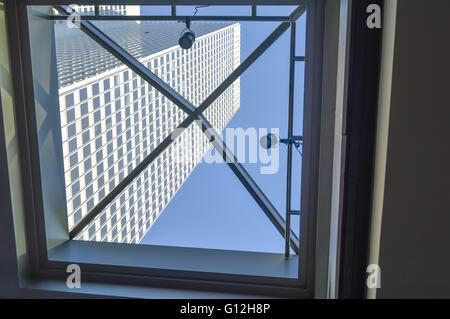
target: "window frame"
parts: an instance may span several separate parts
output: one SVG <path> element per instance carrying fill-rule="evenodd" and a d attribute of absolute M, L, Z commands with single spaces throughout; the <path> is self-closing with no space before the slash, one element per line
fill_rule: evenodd
<path fill-rule="evenodd" d="M 68 264 L 79 261 L 85 280 L 120 284 L 127 283 L 165 287 L 220 291 L 235 293 L 243 293 L 274 296 L 305 297 L 314 297 L 316 233 L 316 213 L 318 193 L 319 154 L 321 145 L 306 142 L 304 154 L 310 154 L 303 161 L 302 176 L 308 167 L 307 178 L 302 177 L 302 207 L 307 207 L 308 213 L 307 222 L 303 223 L 300 231 L 308 234 L 306 249 L 301 249 L 299 256 L 299 268 L 306 269 L 305 273 L 299 271 L 299 278 L 293 280 L 278 277 L 224 274 L 215 272 L 187 271 L 181 267 L 167 271 L 147 268 L 134 261 L 135 265 L 106 265 L 100 261 L 96 262 L 91 259 L 82 260 L 83 245 L 94 243 L 78 243 L 70 241 L 59 234 L 59 239 L 51 238 L 54 225 L 49 225 L 43 202 L 43 192 L 40 173 L 40 163 L 37 134 L 33 77 L 31 65 L 31 52 L 28 27 L 27 5 L 47 5 L 48 1 L 41 0 L 17 1 L 15 6 L 9 6 L 16 10 L 16 15 L 9 20 L 9 27 L 15 23 L 18 28 L 11 27 L 10 33 L 21 46 L 11 50 L 17 53 L 21 63 L 20 76 L 16 77 L 16 85 L 22 89 L 24 97 L 23 109 L 19 110 L 17 118 L 22 152 L 22 179 L 25 194 L 30 194 L 31 200 L 26 202 L 26 223 L 27 243 L 31 273 L 40 278 L 54 278 L 65 280 L 67 275 L 65 270 Z M 304 136 L 310 136 L 312 140 L 320 141 L 320 122 L 321 102 L 324 8 L 324 2 L 308 0 L 308 7 L 305 80 L 305 97 Z M 109 243 L 95 243 L 100 251 L 110 250 L 113 256 L 119 244 Z M 237 263 L 242 256 L 242 252 L 225 252 L 235 255 Z M 127 4 L 148 4 L 149 1 L 131 1 Z M 54 1 L 50 4 L 69 4 L 68 1 Z M 155 246 L 138 248 L 144 250 L 156 250 Z M 298 1 L 283 1 L 283 4 L 298 4 Z M 96 1 L 79 1 L 80 4 L 92 4 Z M 79 256 L 76 261 L 66 256 Z M 265 258 L 266 254 L 254 253 L 260 257 Z M 205 250 L 192 248 L 204 254 Z M 118 1 L 107 1 L 107 5 Z M 265 5 L 271 1 L 260 1 Z M 207 250 L 212 254 L 217 250 Z M 221 1 L 210 1 L 215 4 Z M 53 241 L 49 246 L 49 238 Z M 173 251 L 177 251 L 178 247 L 174 247 Z M 242 4 L 247 1 L 237 1 Z"/>

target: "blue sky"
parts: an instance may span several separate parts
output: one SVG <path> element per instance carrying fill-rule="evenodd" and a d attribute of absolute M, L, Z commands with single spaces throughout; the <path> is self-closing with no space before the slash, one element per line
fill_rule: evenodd
<path fill-rule="evenodd" d="M 223 249 L 282 253 L 284 249 L 284 240 L 230 169 L 226 163 L 209 164 L 200 163 L 194 170 L 142 240 L 141 244 Z M 241 76 L 241 101 L 240 108 L 226 127 L 239 128 L 279 128 L 281 137 L 286 137 L 288 100 L 289 60 L 289 29 Z M 272 175 L 260 175 L 260 164 L 243 164 L 250 174 L 281 214 L 285 216 L 286 172 L 286 146 L 280 145 L 280 165 L 277 173 Z M 279 22 L 241 22 L 241 62 L 278 26 Z M 304 64 L 296 62 L 295 91 L 294 134 L 301 134 L 302 130 L 304 71 Z M 292 209 L 300 209 L 300 154 L 293 152 L 293 162 Z M 208 7 L 198 9 L 198 15 L 247 15 L 250 11 L 249 7 Z M 304 55 L 305 31 L 305 15 L 297 21 L 296 55 Z M 288 15 L 295 7 L 272 7 L 258 8 L 258 15 Z M 142 14 L 167 14 L 170 9 L 166 7 L 151 8 L 147 7 L 142 9 Z M 194 7 L 177 7 L 177 13 L 181 15 L 193 15 Z M 295 215 L 292 219 L 292 229 L 298 234 L 299 218 Z"/>

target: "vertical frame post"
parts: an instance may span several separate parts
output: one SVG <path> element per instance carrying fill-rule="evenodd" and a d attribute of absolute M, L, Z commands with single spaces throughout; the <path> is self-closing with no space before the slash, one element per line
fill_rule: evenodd
<path fill-rule="evenodd" d="M 288 140 L 291 140 L 293 137 L 293 123 L 294 95 L 295 73 L 295 50 L 296 28 L 296 23 L 291 21 L 290 30 L 290 61 L 289 65 L 290 69 L 289 76 L 289 87 L 288 122 Z M 292 143 L 287 143 L 287 164 L 286 187 L 286 214 L 285 243 L 285 257 L 289 257 L 290 253 L 290 244 L 291 222 L 291 197 L 292 175 Z"/>
<path fill-rule="evenodd" d="M 319 168 L 321 121 L 322 95 L 323 53 L 323 47 L 325 16 L 325 0 L 312 0 L 308 2 L 308 9 L 306 17 L 306 41 L 305 64 L 304 102 L 303 117 L 303 144 L 302 148 L 303 154 L 301 176 L 301 191 L 300 195 L 301 199 L 300 235 L 299 260 L 299 276 L 300 284 L 306 286 L 310 293 L 314 292 L 316 255 L 315 247 L 316 239 L 316 225 L 319 173 Z"/>

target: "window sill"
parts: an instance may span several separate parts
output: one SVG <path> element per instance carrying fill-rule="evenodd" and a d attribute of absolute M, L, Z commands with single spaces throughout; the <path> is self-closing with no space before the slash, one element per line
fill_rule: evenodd
<path fill-rule="evenodd" d="M 112 298 L 167 299 L 241 299 L 245 298 L 256 299 L 266 298 L 265 296 L 244 294 L 226 293 L 207 291 L 203 291 L 176 289 L 149 287 L 142 287 L 134 285 L 129 285 L 111 284 L 92 282 L 82 282 L 80 288 L 68 288 L 66 284 L 65 280 L 47 279 L 41 279 L 37 280 L 31 280 L 24 283 L 21 288 L 20 297 L 25 298 Z"/>

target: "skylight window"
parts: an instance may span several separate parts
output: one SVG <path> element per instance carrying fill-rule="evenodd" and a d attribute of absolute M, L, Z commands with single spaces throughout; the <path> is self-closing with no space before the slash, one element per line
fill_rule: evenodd
<path fill-rule="evenodd" d="M 347 228 L 340 210 L 348 192 L 342 190 L 353 175 L 342 177 L 344 168 L 361 154 L 350 153 L 343 131 L 347 104 L 353 111 L 355 99 L 347 103 L 347 83 L 355 78 L 355 57 L 352 24 L 358 17 L 349 2 L 301 1 L 234 1 L 239 6 L 229 6 L 222 1 L 208 1 L 200 4 L 184 0 L 184 5 L 148 6 L 148 1 L 133 1 L 131 5 L 108 1 L 101 5 L 84 0 L 78 5 L 68 5 L 64 0 L 4 2 L 3 13 L 4 46 L 14 59 L 1 58 L 8 74 L 2 92 L 9 177 L 4 184 L 10 187 L 12 211 L 17 256 L 8 257 L 36 279 L 36 284 L 46 286 L 48 275 L 65 289 L 68 269 L 78 265 L 84 282 L 94 289 L 99 285 L 141 285 L 147 291 L 176 288 L 232 293 L 298 297 L 325 296 L 337 273 L 341 219 Z M 191 46 L 180 47 L 179 38 L 192 31 Z M 345 245 L 352 239 L 345 234 Z"/>
<path fill-rule="evenodd" d="M 162 8 L 125 6 L 126 15 L 149 14 L 153 18 L 133 21 L 56 21 L 54 25 L 67 205 L 68 225 L 71 237 L 77 240 L 141 244 L 153 244 L 282 253 L 285 249 L 284 240 L 294 238 L 294 255 L 298 247 L 299 223 L 290 224 L 291 234 L 283 240 L 283 214 L 288 220 L 295 215 L 286 200 L 286 192 L 298 191 L 293 198 L 300 198 L 301 139 L 296 142 L 298 153 L 292 154 L 293 127 L 302 127 L 303 97 L 294 95 L 294 86 L 302 86 L 304 75 L 288 71 L 295 65 L 295 44 L 304 47 L 304 36 L 296 36 L 295 21 L 291 25 L 291 38 L 288 31 L 289 23 L 280 24 L 278 20 L 294 21 L 305 12 L 304 7 L 261 7 L 261 21 L 250 21 L 256 14 L 254 8 L 245 13 L 241 7 L 187 6 L 179 8 L 179 13 L 192 11 L 189 20 L 183 18 L 168 20 L 154 14 Z M 196 35 L 191 49 L 182 49 L 176 41 L 186 26 Z M 260 141 L 269 133 L 282 142 L 268 150 L 261 148 Z M 71 9 L 91 14 L 95 7 L 82 6 L 75 8 L 55 7 L 59 14 L 70 14 Z M 213 147 L 215 137 L 231 145 L 224 161 L 223 146 Z M 111 13 L 124 15 L 114 7 L 101 7 L 100 17 Z M 234 77 L 243 61 L 253 65 L 240 77 Z M 242 12 L 244 21 L 228 21 L 232 12 Z M 202 107 L 200 118 L 190 120 L 190 113 Z M 294 173 L 297 179 L 286 188 L 286 174 L 290 178 Z M 232 171 L 244 185 L 236 186 Z M 140 72 L 147 72 L 151 78 L 147 79 Z M 304 22 L 299 34 L 304 34 Z M 231 169 L 224 173 L 227 163 Z M 161 215 L 165 219 L 158 224 Z"/>
<path fill-rule="evenodd" d="M 300 289 L 311 272 L 308 260 L 314 246 L 313 225 L 314 211 L 304 204 L 314 200 L 316 170 L 311 165 L 318 153 L 317 141 L 312 140 L 318 127 L 316 120 L 318 110 L 312 107 L 311 91 L 303 88 L 317 82 L 312 79 L 314 55 L 312 48 L 308 62 L 306 4 L 274 10 L 250 6 L 234 8 L 229 6 L 185 7 L 170 6 L 170 13 L 156 13 L 140 6 L 113 7 L 29 6 L 30 36 L 39 155 L 47 254 L 52 263 L 79 262 L 87 269 L 98 267 L 130 267 L 130 273 L 163 271 L 169 278 L 187 270 L 192 278 L 201 279 L 208 272 L 217 273 L 224 281 L 232 274 L 246 276 L 245 281 L 259 280 L 266 285 L 274 278 L 281 278 L 283 285 Z M 180 47 L 178 40 L 187 26 L 196 36 L 190 49 Z M 51 13 L 50 18 L 42 22 L 39 14 Z M 44 47 L 43 34 L 50 43 Z M 186 259 L 173 258 L 185 254 Z"/>

